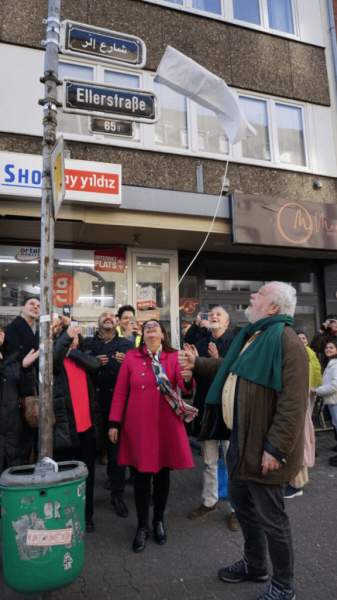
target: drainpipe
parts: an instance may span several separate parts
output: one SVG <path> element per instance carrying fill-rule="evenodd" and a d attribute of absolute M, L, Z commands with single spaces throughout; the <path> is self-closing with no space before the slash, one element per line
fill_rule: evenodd
<path fill-rule="evenodd" d="M 337 93 L 337 46 L 336 29 L 336 25 L 333 4 L 333 0 L 327 0 L 328 12 L 329 26 L 329 30 L 331 41 L 334 68 L 335 80 L 335 87 Z"/>

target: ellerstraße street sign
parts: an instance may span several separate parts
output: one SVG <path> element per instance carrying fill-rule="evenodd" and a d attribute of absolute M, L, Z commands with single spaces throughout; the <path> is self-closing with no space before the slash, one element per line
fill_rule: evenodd
<path fill-rule="evenodd" d="M 66 54 L 79 55 L 88 55 L 101 61 L 140 68 L 146 65 L 146 48 L 144 42 L 138 37 L 89 25 L 66 20 L 61 23 L 61 52 Z"/>
<path fill-rule="evenodd" d="M 157 112 L 157 99 L 155 94 L 151 92 L 135 89 L 122 88 L 114 86 L 74 80 L 64 79 L 64 87 L 63 108 L 64 112 L 102 116 L 112 115 L 120 118 L 130 119 L 141 122 L 154 122 L 158 119 Z"/>

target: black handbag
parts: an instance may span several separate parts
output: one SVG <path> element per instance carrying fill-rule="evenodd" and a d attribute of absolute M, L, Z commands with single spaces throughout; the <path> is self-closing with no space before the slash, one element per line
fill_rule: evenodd
<path fill-rule="evenodd" d="M 200 433 L 198 439 L 199 441 L 214 440 L 228 440 L 230 436 L 231 432 L 226 425 L 223 419 L 222 410 L 221 404 L 207 404 L 205 406 L 203 415 L 201 423 L 201 428 Z"/>

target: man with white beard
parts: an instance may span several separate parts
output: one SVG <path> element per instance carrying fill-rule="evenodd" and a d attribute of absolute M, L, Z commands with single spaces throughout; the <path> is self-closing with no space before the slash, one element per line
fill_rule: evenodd
<path fill-rule="evenodd" d="M 269 577 L 267 569 L 267 547 L 273 570 L 272 578 L 267 591 L 260 596 L 258 600 L 294 600 L 293 575 L 294 558 L 289 521 L 284 508 L 283 485 L 293 477 L 300 468 L 303 460 L 304 439 L 303 435 L 308 389 L 308 360 L 303 346 L 292 328 L 296 302 L 296 290 L 291 286 L 281 282 L 271 282 L 263 286 L 255 293 L 251 294 L 250 305 L 245 312 L 250 324 L 243 328 L 234 339 L 224 360 L 195 358 L 187 352 L 181 352 L 181 365 L 191 368 L 193 363 L 195 374 L 214 379 L 206 399 L 206 405 L 203 425 L 208 426 L 207 409 L 221 408 L 224 421 L 230 432 L 230 443 L 227 455 L 229 478 L 229 495 L 244 537 L 244 551 L 242 559 L 221 569 L 218 574 L 220 579 L 227 583 L 239 583 L 245 581 L 266 582 Z"/>

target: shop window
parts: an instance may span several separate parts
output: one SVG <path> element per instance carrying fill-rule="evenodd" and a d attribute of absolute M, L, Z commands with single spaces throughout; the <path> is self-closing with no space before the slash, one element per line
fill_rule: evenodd
<path fill-rule="evenodd" d="M 180 148 L 188 148 L 187 125 L 187 106 L 186 99 L 183 95 L 179 94 L 162 84 L 156 83 L 154 85 L 155 93 L 157 94 L 160 107 L 160 118 L 155 125 L 155 141 L 156 145 L 166 146 Z"/>
<path fill-rule="evenodd" d="M 233 13 L 234 19 L 247 22 L 252 23 L 256 25 L 260 25 L 260 11 L 259 0 L 233 0 Z"/>
<path fill-rule="evenodd" d="M 304 137 L 302 113 L 302 109 L 298 107 L 294 107 L 276 103 L 275 107 L 276 111 L 276 120 L 278 136 L 279 155 L 281 163 L 290 164 L 305 165 L 306 163 L 304 143 Z"/>
<path fill-rule="evenodd" d="M 292 7 L 292 0 L 267 0 L 268 15 L 269 27 L 276 30 L 291 34 L 294 34 L 293 14 Z"/>
<path fill-rule="evenodd" d="M 84 134 L 84 135 L 88 134 L 88 117 L 84 115 L 78 115 L 66 113 L 62 111 L 58 111 L 58 128 L 60 132 L 65 133 Z M 66 77 L 76 80 L 93 81 L 94 79 L 94 69 L 91 67 L 74 63 L 66 62 L 59 62 L 59 77 L 62 81 Z M 60 88 L 59 94 L 61 95 L 62 89 Z"/>
<path fill-rule="evenodd" d="M 258 135 L 249 137 L 245 140 L 242 141 L 242 156 L 246 158 L 258 159 L 267 161 L 271 160 L 268 123 L 267 105 L 266 101 L 247 97 L 240 97 L 240 102 L 248 120 L 254 127 Z"/>
<path fill-rule="evenodd" d="M 196 104 L 198 139 L 198 150 L 219 154 L 228 154 L 229 150 L 229 144 L 227 139 L 221 128 L 219 126 L 219 122 L 214 112 L 211 111 Z"/>

